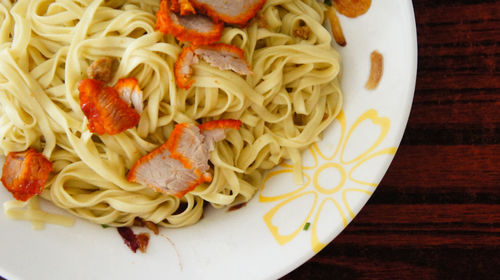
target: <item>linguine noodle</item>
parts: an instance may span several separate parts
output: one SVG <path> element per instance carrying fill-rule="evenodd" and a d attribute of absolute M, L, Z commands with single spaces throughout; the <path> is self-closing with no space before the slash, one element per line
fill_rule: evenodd
<path fill-rule="evenodd" d="M 54 170 L 41 197 L 77 216 L 95 223 L 116 226 L 132 225 L 135 216 L 168 227 L 179 227 L 194 224 L 202 217 L 204 203 L 208 203 L 217 208 L 243 203 L 252 198 L 262 183 L 263 173 L 287 159 L 293 163 L 296 182 L 302 181 L 301 151 L 319 139 L 322 131 L 332 122 L 340 111 L 342 96 L 339 85 L 340 56 L 331 46 L 332 35 L 323 27 L 325 6 L 316 0 L 268 0 L 256 19 L 243 28 L 226 26 L 220 41 L 241 47 L 254 73 L 243 77 L 231 71 L 223 71 L 202 62 L 194 66 L 194 84 L 188 91 L 176 88 L 173 68 L 182 47 L 171 35 L 166 35 L 154 29 L 159 0 L 73 0 L 23 0 L 15 2 L 0 0 L 0 150 L 2 154 L 34 147 L 53 163 Z M 229 131 L 225 140 L 218 143 L 210 156 L 214 174 L 212 182 L 200 185 L 181 199 L 126 181 L 127 172 L 138 159 L 166 141 L 175 124 L 180 122 L 199 123 L 216 119 L 237 119 L 243 122 L 242 129 Z M 78 83 L 86 77 L 86 68 L 99 57 L 111 57 L 120 62 L 110 84 L 124 77 L 136 77 L 144 94 L 144 108 L 138 126 L 116 135 L 99 135 L 90 133 L 78 99 Z M 32 215 L 25 215 L 9 206 L 7 214 L 14 218 L 34 220 Z M 294 36 L 294 29 L 304 25 L 312 31 L 305 39 Z M 38 217 L 36 221 L 57 222 L 57 216 Z M 58 223 L 69 224 L 62 217 Z"/>

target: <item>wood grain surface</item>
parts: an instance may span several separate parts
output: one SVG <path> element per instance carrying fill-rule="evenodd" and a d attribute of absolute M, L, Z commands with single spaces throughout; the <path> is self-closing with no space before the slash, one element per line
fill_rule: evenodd
<path fill-rule="evenodd" d="M 283 279 L 500 279 L 500 62 L 500 1 L 446 1 L 414 0 L 419 49 L 418 76 L 413 106 L 405 136 L 392 164 L 374 195 L 354 220 L 333 242 L 305 264 L 289 274 Z"/>

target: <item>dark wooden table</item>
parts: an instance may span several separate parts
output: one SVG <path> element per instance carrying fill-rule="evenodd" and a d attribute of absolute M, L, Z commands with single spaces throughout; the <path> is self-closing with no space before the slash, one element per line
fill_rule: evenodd
<path fill-rule="evenodd" d="M 389 170 L 372 198 L 350 225 L 328 246 L 306 263 L 285 277 L 285 279 L 500 279 L 500 62 L 500 1 L 450 0 L 445 1 L 427 0 L 414 0 L 419 46 L 418 76 L 412 111 L 402 143 Z"/>

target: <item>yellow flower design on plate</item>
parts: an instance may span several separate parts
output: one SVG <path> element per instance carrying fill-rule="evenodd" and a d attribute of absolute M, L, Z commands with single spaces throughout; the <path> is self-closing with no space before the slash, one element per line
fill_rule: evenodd
<path fill-rule="evenodd" d="M 341 112 L 332 127 L 325 132 L 324 139 L 308 149 L 303 156 L 303 170 L 304 184 L 296 185 L 293 181 L 292 166 L 285 163 L 267 174 L 259 195 L 259 202 L 268 203 L 277 203 L 262 217 L 273 236 L 279 244 L 283 245 L 293 240 L 301 234 L 310 234 L 310 242 L 314 252 L 318 252 L 326 245 L 332 234 L 338 234 L 354 217 L 360 206 L 359 200 L 370 197 L 378 183 L 370 182 L 370 169 L 390 162 L 386 157 L 392 157 L 398 149 L 394 147 L 378 149 L 389 133 L 390 122 L 388 118 L 379 116 L 376 110 L 370 109 L 357 118 L 348 131 L 345 114 Z M 311 224 L 309 230 L 303 230 L 307 223 Z"/>

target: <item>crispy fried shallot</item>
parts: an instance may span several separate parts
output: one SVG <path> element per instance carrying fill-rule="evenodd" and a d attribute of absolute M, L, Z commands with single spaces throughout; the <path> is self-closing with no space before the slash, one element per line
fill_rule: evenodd
<path fill-rule="evenodd" d="M 40 194 L 43 190 L 46 182 L 52 169 L 52 163 L 46 159 L 44 155 L 38 152 L 34 148 L 30 148 L 23 152 L 10 152 L 7 156 L 3 165 L 1 181 L 6 189 L 13 194 L 15 200 L 26 201 L 36 194 Z"/>
<path fill-rule="evenodd" d="M 208 163 L 209 158 L 209 154 L 214 148 L 215 142 L 225 139 L 225 129 L 238 129 L 241 125 L 241 121 L 235 120 L 219 120 L 209 122 L 205 124 L 198 126 L 194 124 L 184 123 L 177 124 L 166 142 L 156 149 L 138 160 L 129 171 L 127 179 L 132 182 L 136 182 L 142 184 L 151 188 L 155 191 L 173 195 L 180 198 L 200 184 L 212 181 L 212 175 L 209 171 L 210 167 Z"/>
<path fill-rule="evenodd" d="M 79 89 L 80 105 L 83 112 L 88 120 L 88 127 L 90 131 L 99 134 L 116 134 L 137 125 L 141 116 L 124 101 L 120 97 L 116 89 L 105 85 L 102 81 L 91 79 L 85 79 L 80 82 Z"/>
<path fill-rule="evenodd" d="M 131 228 L 127 227 L 118 227 L 117 230 L 126 245 L 127 245 L 135 254 L 138 248 L 142 253 L 146 253 L 149 242 L 150 237 L 148 233 L 141 233 L 136 235 Z"/>
<path fill-rule="evenodd" d="M 156 29 L 166 34 L 171 34 L 181 41 L 186 42 L 190 42 L 196 45 L 210 44 L 219 40 L 223 27 L 223 23 L 214 23 L 209 17 L 202 15 L 190 15 L 182 16 L 170 11 L 169 7 L 170 1 L 168 0 L 162 0 L 160 4 L 160 8 L 157 15 Z"/>
<path fill-rule="evenodd" d="M 371 61 L 370 75 L 368 80 L 365 85 L 365 88 L 369 90 L 374 90 L 378 85 L 382 77 L 383 73 L 383 61 L 384 59 L 382 54 L 381 54 L 376 50 L 372 52 L 370 57 Z"/>
<path fill-rule="evenodd" d="M 117 230 L 126 245 L 135 253 L 139 247 L 136 236 L 132 230 L 128 227 L 118 227 Z"/>
<path fill-rule="evenodd" d="M 154 223 L 150 221 L 145 221 L 145 226 L 150 230 L 156 235 L 160 234 L 159 233 L 159 230 L 157 225 Z"/>
<path fill-rule="evenodd" d="M 191 3 L 199 13 L 206 14 L 215 20 L 237 25 L 244 26 L 256 15 L 266 2 L 266 0 L 234 0 L 230 1 L 210 0 L 190 0 Z"/>
<path fill-rule="evenodd" d="M 138 248 L 142 253 L 146 253 L 150 238 L 150 235 L 147 233 L 141 233 L 136 235 L 137 242 L 138 244 Z"/>
<path fill-rule="evenodd" d="M 249 64 L 245 58 L 244 51 L 238 47 L 221 43 L 216 44 L 199 46 L 191 46 L 184 48 L 177 61 L 174 70 L 178 88 L 188 89 L 194 81 L 190 79 L 193 71 L 191 65 L 198 63 L 198 58 L 200 58 L 209 63 L 209 64 L 222 70 L 231 70 L 242 75 L 252 74 Z"/>
<path fill-rule="evenodd" d="M 140 114 L 143 110 L 143 93 L 139 86 L 138 82 L 136 78 L 123 78 L 118 80 L 114 88 L 118 93 L 121 99 L 125 101 L 129 105 L 133 105 L 134 109 Z"/>
<path fill-rule="evenodd" d="M 359 16 L 362 15 L 368 11 L 371 5 L 371 0 L 334 0 L 334 6 L 337 11 L 342 14 L 348 17 L 354 18 Z"/>

